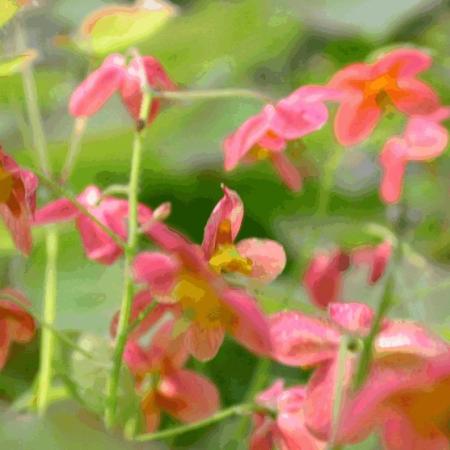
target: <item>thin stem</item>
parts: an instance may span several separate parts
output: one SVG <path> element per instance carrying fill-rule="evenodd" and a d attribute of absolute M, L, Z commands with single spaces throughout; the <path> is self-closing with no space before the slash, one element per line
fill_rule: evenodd
<path fill-rule="evenodd" d="M 356 389 L 360 388 L 363 384 L 367 376 L 373 356 L 373 343 L 378 333 L 383 319 L 386 315 L 392 303 L 395 282 L 394 281 L 394 274 L 392 268 L 387 277 L 384 287 L 381 300 L 379 304 L 369 333 L 364 341 L 355 377 L 353 381 L 355 390 Z"/>
<path fill-rule="evenodd" d="M 138 239 L 138 223 L 137 219 L 138 199 L 139 177 L 142 152 L 142 145 L 141 126 L 146 123 L 149 111 L 151 100 L 151 95 L 149 91 L 144 88 L 137 130 L 134 135 L 133 150 L 128 192 L 129 213 L 128 222 L 128 240 L 127 251 L 125 252 L 124 271 L 124 281 L 122 301 L 119 317 L 116 345 L 114 351 L 112 368 L 108 382 L 107 391 L 107 396 L 105 408 L 105 425 L 110 428 L 114 426 L 117 406 L 117 396 L 120 379 L 123 355 L 128 334 L 129 322 L 134 291 L 134 287 L 132 277 L 132 263 L 135 256 Z"/>
<path fill-rule="evenodd" d="M 230 417 L 237 415 L 244 415 L 250 413 L 254 408 L 252 404 L 241 404 L 222 410 L 206 419 L 201 421 L 153 433 L 145 434 L 136 437 L 135 440 L 140 442 L 166 439 L 170 438 L 214 424 Z"/>
<path fill-rule="evenodd" d="M 256 91 L 244 89 L 237 89 L 231 88 L 229 89 L 196 90 L 190 91 L 153 91 L 152 94 L 154 98 L 162 98 L 176 100 L 200 100 L 237 97 L 238 98 L 251 98 L 256 99 L 264 103 L 269 103 L 273 101 L 273 99 L 267 95 Z"/>
<path fill-rule="evenodd" d="M 47 185 L 57 196 L 65 198 L 71 202 L 80 212 L 91 220 L 109 236 L 120 248 L 125 249 L 126 247 L 126 243 L 120 236 L 115 233 L 108 227 L 101 222 L 98 218 L 91 214 L 87 208 L 77 200 L 77 198 L 64 188 L 60 185 L 49 178 L 42 174 L 37 171 L 34 171 L 37 176 L 39 177 L 40 181 Z"/>
<path fill-rule="evenodd" d="M 58 235 L 55 229 L 51 227 L 47 230 L 46 243 L 46 265 L 44 285 L 45 286 L 44 305 L 43 318 L 45 323 L 53 324 L 56 316 L 57 259 L 58 249 Z M 49 399 L 49 394 L 52 378 L 52 361 L 54 350 L 54 335 L 50 329 L 46 328 L 41 331 L 40 365 L 37 398 L 37 410 L 39 415 L 43 415 L 46 411 Z"/>
<path fill-rule="evenodd" d="M 61 184 L 65 184 L 70 177 L 73 171 L 77 157 L 81 148 L 81 141 L 85 131 L 87 122 L 87 118 L 76 118 L 74 122 L 73 128 L 71 136 L 69 143 L 69 147 L 63 167 L 61 173 L 60 180 Z"/>
<path fill-rule="evenodd" d="M 137 318 L 131 323 L 130 323 L 128 327 L 127 334 L 128 335 L 136 329 L 143 321 L 147 316 L 155 307 L 157 303 L 156 301 L 152 301 L 152 303 L 146 307 L 143 311 L 141 311 Z"/>
<path fill-rule="evenodd" d="M 341 161 L 343 154 L 342 148 L 338 148 L 333 150 L 333 152 L 328 159 L 325 164 L 322 178 L 319 191 L 318 203 L 318 207 L 316 213 L 317 217 L 325 217 L 327 213 L 331 196 L 331 194 L 334 182 L 335 173 Z"/>

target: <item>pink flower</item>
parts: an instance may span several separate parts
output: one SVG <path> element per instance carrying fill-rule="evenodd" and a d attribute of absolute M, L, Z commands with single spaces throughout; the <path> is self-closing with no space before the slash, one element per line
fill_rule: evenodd
<path fill-rule="evenodd" d="M 0 146 L 0 214 L 11 234 L 17 248 L 22 252 L 27 255 L 31 252 L 32 243 L 31 226 L 36 203 L 36 192 L 38 185 L 38 179 L 32 172 L 21 169 L 13 159 L 5 153 Z"/>
<path fill-rule="evenodd" d="M 164 305 L 156 305 L 129 337 L 123 358 L 136 379 L 136 388 L 142 395 L 141 406 L 145 417 L 147 432 L 153 432 L 159 427 L 161 413 L 165 412 L 182 422 L 193 422 L 204 419 L 217 411 L 220 405 L 219 394 L 214 384 L 205 377 L 183 367 L 188 357 L 188 353 L 184 343 L 183 336 L 176 332 L 177 308 Z M 136 295 L 133 305 L 131 323 L 152 303 L 151 295 L 147 290 Z M 114 336 L 117 319 L 116 315 L 112 325 L 112 331 Z"/>
<path fill-rule="evenodd" d="M 251 435 L 250 446 L 250 450 L 270 450 L 275 447 L 284 450 L 319 450 L 325 448 L 325 443 L 318 440 L 308 431 L 304 424 L 304 417 L 303 404 L 305 396 L 305 387 L 297 386 L 286 389 L 282 380 L 276 380 L 272 386 L 257 396 L 255 404 L 261 407 L 261 411 L 253 414 L 253 421 L 254 427 Z"/>
<path fill-rule="evenodd" d="M 127 67 L 124 56 L 117 54 L 112 54 L 107 57 L 99 68 L 94 71 L 76 88 L 71 97 L 69 105 L 70 113 L 76 117 L 87 117 L 92 115 L 102 108 L 107 101 L 114 93 L 119 92 L 123 102 L 134 120 L 138 120 L 142 100 L 141 73 L 144 73 L 148 84 L 152 89 L 173 90 L 177 88 L 169 78 L 160 62 L 152 56 L 135 57 Z M 152 100 L 147 123 L 151 123 L 157 115 L 160 108 L 160 100 Z"/>
<path fill-rule="evenodd" d="M 28 343 L 34 336 L 36 329 L 36 325 L 34 319 L 27 310 L 30 306 L 28 300 L 19 292 L 9 288 L 0 290 L 0 369 L 3 368 L 8 358 L 11 344 L 15 342 L 20 343 Z M 16 301 L 11 300 L 12 296 Z"/>
<path fill-rule="evenodd" d="M 391 413 L 397 417 L 399 413 L 412 427 L 417 426 L 415 415 L 422 405 L 429 406 L 429 422 L 425 421 L 425 436 L 432 436 L 427 445 L 432 444 L 441 423 L 445 423 L 445 415 L 450 409 L 447 401 L 444 408 L 435 399 L 449 389 L 448 381 L 450 372 L 448 355 L 450 346 L 419 325 L 412 322 L 385 320 L 374 342 L 373 360 L 369 375 L 361 390 L 354 393 L 351 389 L 351 380 L 356 367 L 357 355 L 351 355 L 347 360 L 344 367 L 343 391 L 344 401 L 339 427 L 338 440 L 340 444 L 353 443 L 363 439 L 371 432 L 384 427 L 383 434 L 389 431 L 386 424 L 390 423 Z M 370 329 L 374 314 L 367 305 L 353 303 L 339 304 L 329 304 L 330 321 L 321 321 L 294 312 L 277 314 L 272 319 L 272 338 L 277 360 L 290 365 L 313 365 L 317 366 L 308 384 L 304 405 L 306 426 L 321 439 L 327 439 L 330 433 L 336 375 L 337 353 L 341 335 L 345 332 L 358 337 L 366 336 Z M 420 430 L 416 429 L 403 447 L 387 443 L 386 449 L 393 450 L 411 448 L 420 450 L 434 447 L 422 445 Z M 443 380 L 447 380 L 444 388 L 440 385 Z M 426 407 L 422 412 L 428 414 Z"/>
<path fill-rule="evenodd" d="M 224 143 L 225 161 L 225 170 L 229 171 L 233 169 L 242 161 L 256 161 L 264 159 L 269 159 L 285 184 L 292 190 L 300 190 L 302 183 L 301 177 L 297 169 L 289 160 L 284 153 L 288 141 L 297 140 L 321 128 L 328 121 L 328 111 L 324 101 L 333 100 L 338 96 L 335 90 L 319 86 L 305 86 L 298 89 L 275 105 L 267 104 L 260 113 L 247 119 L 236 132 L 227 137 Z"/>
<path fill-rule="evenodd" d="M 369 267 L 368 284 L 374 284 L 383 276 L 392 254 L 392 245 L 389 241 L 385 241 L 376 246 L 365 246 L 359 247 L 353 250 L 351 256 L 351 260 L 353 264 L 358 266 L 365 265 Z"/>
<path fill-rule="evenodd" d="M 202 249 L 213 270 L 218 273 L 238 272 L 261 281 L 270 282 L 280 274 L 286 263 L 286 257 L 283 247 L 273 240 L 251 238 L 243 240 L 234 245 L 234 242 L 240 229 L 244 213 L 244 209 L 242 201 L 236 192 L 222 185 L 224 195 L 214 209 L 205 227 Z"/>
<path fill-rule="evenodd" d="M 380 156 L 380 163 L 382 167 L 383 173 L 380 189 L 380 195 L 385 203 L 397 203 L 401 196 L 404 176 L 407 164 L 412 161 L 426 161 L 431 160 L 439 156 L 446 149 L 448 142 L 448 132 L 439 122 L 448 118 L 450 112 L 450 108 L 440 108 L 437 112 L 428 116 L 413 116 L 409 121 L 403 136 L 395 136 L 390 138 L 384 146 Z"/>
<path fill-rule="evenodd" d="M 39 225 L 74 220 L 81 237 L 86 254 L 88 258 L 103 264 L 112 264 L 120 257 L 123 252 L 122 248 L 103 230 L 87 216 L 82 213 L 67 199 L 62 198 L 50 203 L 38 210 L 35 216 L 35 224 Z M 108 196 L 103 196 L 99 188 L 91 184 L 76 198 L 85 208 L 103 224 L 125 241 L 127 236 L 126 220 L 128 215 L 128 201 Z M 140 224 L 147 222 L 152 216 L 151 210 L 144 205 L 140 205 L 138 213 Z"/>
<path fill-rule="evenodd" d="M 143 252 L 135 259 L 134 268 L 137 281 L 148 283 L 150 290 L 159 301 L 175 303 L 183 312 L 184 317 L 190 321 L 185 336 L 185 343 L 191 354 L 201 360 L 208 360 L 215 356 L 227 331 L 246 347 L 257 354 L 266 355 L 271 352 L 268 322 L 254 300 L 243 291 L 231 288 L 225 284 L 224 280 L 212 271 L 204 258 L 201 250 L 182 236 L 161 223 L 155 223 L 148 231 L 148 236 L 165 251 L 166 255 L 157 255 L 153 252 Z M 156 260 L 161 261 L 166 273 L 155 265 Z"/>
<path fill-rule="evenodd" d="M 392 104 L 401 112 L 408 115 L 417 115 L 430 114 L 439 107 L 438 97 L 428 85 L 417 79 L 417 75 L 430 67 L 432 61 L 430 56 L 418 50 L 406 48 L 401 48 L 382 55 L 377 61 L 371 64 L 363 63 L 352 64 L 336 73 L 329 83 L 330 87 L 341 91 L 343 95 L 335 120 L 335 134 L 340 144 L 348 146 L 360 143 L 370 135 L 376 126 L 381 116 L 383 107 Z"/>

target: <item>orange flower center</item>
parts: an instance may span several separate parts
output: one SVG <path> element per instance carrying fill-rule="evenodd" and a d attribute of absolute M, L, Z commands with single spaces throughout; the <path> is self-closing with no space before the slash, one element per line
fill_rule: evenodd
<path fill-rule="evenodd" d="M 11 194 L 13 190 L 14 182 L 12 175 L 8 172 L 0 165 L 0 203 L 6 203 L 10 200 Z"/>
<path fill-rule="evenodd" d="M 364 88 L 364 98 L 375 98 L 377 104 L 381 107 L 386 107 L 388 108 L 391 103 L 390 98 L 388 92 L 397 88 L 397 82 L 395 78 L 389 74 L 384 74 L 372 80 L 366 81 Z"/>

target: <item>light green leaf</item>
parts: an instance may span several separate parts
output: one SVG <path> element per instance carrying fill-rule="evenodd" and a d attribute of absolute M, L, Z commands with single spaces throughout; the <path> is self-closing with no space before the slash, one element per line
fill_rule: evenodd
<path fill-rule="evenodd" d="M 20 72 L 23 68 L 25 66 L 34 60 L 37 56 L 37 51 L 30 49 L 23 53 L 11 56 L 4 56 L 0 57 L 0 77 L 7 77 Z"/>
<path fill-rule="evenodd" d="M 16 0 L 0 0 L 0 27 L 7 23 L 18 11 L 21 8 Z"/>

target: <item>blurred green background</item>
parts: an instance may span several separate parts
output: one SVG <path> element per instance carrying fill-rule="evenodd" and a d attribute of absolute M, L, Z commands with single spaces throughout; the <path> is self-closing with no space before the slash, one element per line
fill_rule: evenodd
<path fill-rule="evenodd" d="M 402 132 L 403 120 L 395 116 L 384 119 L 371 139 L 358 147 L 346 150 L 336 175 L 328 216 L 324 219 L 314 218 L 324 163 L 337 147 L 330 125 L 303 140 L 305 148 L 298 153 L 298 162 L 306 176 L 304 188 L 298 195 L 288 191 L 266 163 L 239 168 L 230 174 L 223 173 L 222 140 L 261 105 L 257 100 L 237 99 L 169 102 L 146 135 L 140 199 L 152 207 L 169 200 L 174 208 L 168 222 L 200 243 L 205 222 L 221 195 L 220 182 L 238 191 L 245 203 L 245 218 L 240 238 L 252 236 L 275 238 L 285 246 L 289 261 L 283 276 L 269 288 L 257 288 L 256 294 L 267 313 L 286 308 L 311 309 L 298 280 L 314 248 L 357 245 L 380 240 L 368 225 L 375 223 L 387 227 L 401 215 L 405 240 L 415 251 L 404 256 L 394 315 L 421 320 L 443 335 L 450 335 L 449 295 L 450 291 L 449 175 L 450 159 L 446 153 L 435 162 L 408 167 L 402 206 L 386 208 L 378 199 L 379 168 L 376 159 L 387 136 Z M 351 62 L 363 60 L 381 48 L 405 44 L 426 48 L 434 55 L 434 67 L 423 76 L 438 90 L 444 103 L 450 102 L 448 83 L 450 72 L 449 43 L 450 2 L 435 0 L 186 0 L 176 2 L 180 13 L 152 37 L 136 46 L 142 53 L 157 56 L 182 90 L 233 87 L 256 89 L 279 98 L 306 83 L 325 83 L 336 70 Z M 73 35 L 85 14 L 109 2 L 98 0 L 39 0 L 42 5 L 23 14 L 30 47 L 38 49 L 40 56 L 35 65 L 38 92 L 54 168 L 62 167 L 73 123 L 66 106 L 71 92 L 91 68 L 101 62 L 65 46 L 55 45 L 57 35 Z M 76 394 L 93 411 L 101 400 L 101 389 L 97 384 L 100 371 L 84 360 L 72 360 L 68 350 L 61 347 L 54 396 L 58 400 L 45 422 L 6 410 L 0 421 L 0 447 L 13 450 L 130 449 L 160 448 L 155 444 L 130 445 L 103 433 L 95 418 L 66 398 Z M 108 323 L 120 304 L 121 266 L 105 267 L 86 261 L 77 234 L 70 225 L 61 228 L 59 263 L 57 327 L 108 353 Z M 75 194 L 92 182 L 102 187 L 126 182 L 129 168 L 133 125 L 118 98 L 114 99 L 90 121 L 70 186 Z M 220 386 L 223 406 L 241 402 L 248 391 L 257 360 L 229 339 L 216 359 L 204 366 L 195 365 Z M 2 145 L 23 164 L 35 164 L 28 131 L 23 125 L 25 109 L 20 76 L 0 79 L 0 132 Z M 36 231 L 36 246 L 29 260 L 16 255 L 6 233 L 0 233 L 0 264 L 3 284 L 19 287 L 27 293 L 38 313 L 41 307 L 44 255 L 42 231 Z M 38 364 L 38 338 L 28 347 L 15 348 L 10 362 L 0 374 L 0 394 L 6 404 L 14 402 L 18 411 L 27 400 Z M 170 448 L 235 449 L 238 421 L 230 420 L 224 424 L 186 435 L 169 444 Z M 352 270 L 346 277 L 346 299 L 372 302 L 378 298 L 380 287 L 368 288 L 363 272 Z M 268 380 L 282 375 L 292 384 L 306 379 L 307 374 L 272 364 Z M 14 23 L 1 29 L 4 51 L 9 51 L 14 45 Z M 375 449 L 373 441 L 360 448 Z M 47 200 L 49 193 L 42 192 L 41 203 Z"/>

